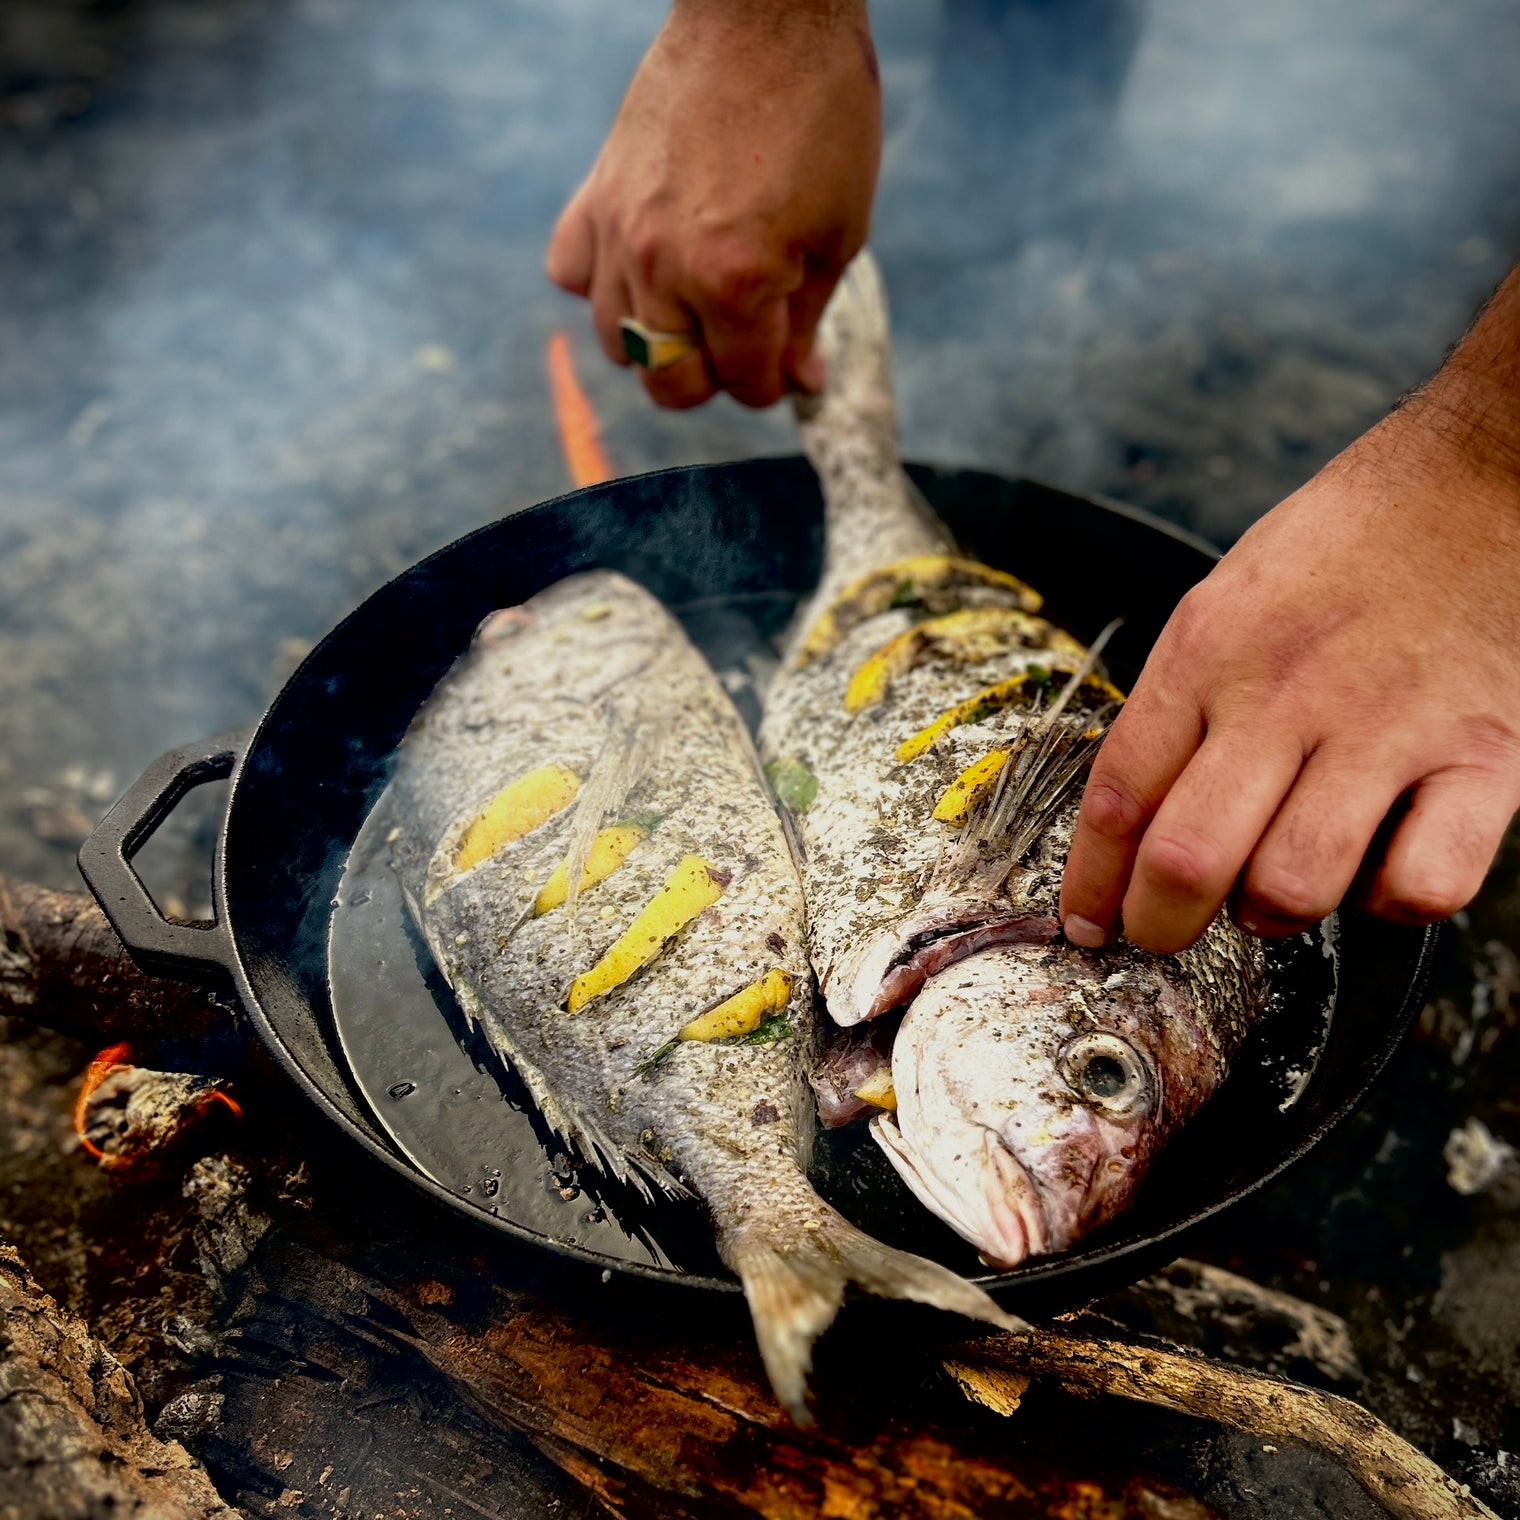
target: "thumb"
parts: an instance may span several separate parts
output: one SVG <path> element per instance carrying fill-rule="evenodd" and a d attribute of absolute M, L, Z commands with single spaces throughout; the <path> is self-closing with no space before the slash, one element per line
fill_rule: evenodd
<path fill-rule="evenodd" d="M 589 295 L 595 261 L 595 229 L 589 209 L 588 183 L 582 184 L 560 215 L 549 242 L 545 259 L 545 271 L 551 282 L 570 293 L 582 297 Z"/>

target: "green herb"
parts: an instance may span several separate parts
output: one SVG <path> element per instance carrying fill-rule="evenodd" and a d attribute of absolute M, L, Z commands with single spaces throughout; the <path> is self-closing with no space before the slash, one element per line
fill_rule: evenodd
<path fill-rule="evenodd" d="M 710 1043 L 725 1046 L 771 1046 L 792 1034 L 792 1026 L 788 1013 L 782 1012 L 767 1017 L 753 1030 L 746 1034 L 718 1039 Z"/>
<path fill-rule="evenodd" d="M 670 1055 L 680 1042 L 678 1039 L 670 1039 L 635 1063 L 633 1070 L 636 1075 L 647 1076 L 657 1068 Z"/>
<path fill-rule="evenodd" d="M 919 599 L 915 585 L 912 580 L 904 580 L 895 589 L 889 604 L 889 609 L 896 609 L 911 606 Z"/>
<path fill-rule="evenodd" d="M 1026 677 L 1040 687 L 1045 687 L 1049 685 L 1051 680 L 1051 672 L 1049 668 L 1038 664 L 1031 664 L 1026 669 Z"/>
<path fill-rule="evenodd" d="M 791 811 L 799 814 L 805 812 L 815 799 L 818 791 L 818 780 L 802 762 L 788 757 L 769 761 L 765 767 L 765 775 L 780 802 Z"/>
<path fill-rule="evenodd" d="M 665 815 L 644 811 L 646 812 L 632 812 L 618 819 L 616 826 L 622 827 L 627 826 L 640 828 L 648 834 L 652 834 L 664 820 Z"/>

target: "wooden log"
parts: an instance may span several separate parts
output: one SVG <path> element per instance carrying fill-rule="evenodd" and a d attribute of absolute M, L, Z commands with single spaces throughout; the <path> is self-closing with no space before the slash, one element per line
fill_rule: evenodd
<path fill-rule="evenodd" d="M 269 1420 L 276 1407 L 314 1408 L 344 1398 L 387 1404 L 404 1387 L 427 1412 L 423 1423 L 436 1434 L 480 1428 L 497 1433 L 477 1447 L 510 1459 L 509 1437 L 526 1437 L 616 1515 L 642 1520 L 753 1516 L 774 1520 L 954 1520 L 995 1513 L 1009 1520 L 1047 1520 L 1054 1515 L 1214 1520 L 1213 1511 L 1132 1455 L 1117 1455 L 1085 1437 L 1056 1453 L 1016 1438 L 965 1405 L 921 1353 L 841 1325 L 816 1373 L 818 1425 L 800 1431 L 774 1402 L 743 1324 L 699 1327 L 626 1314 L 626 1305 L 573 1315 L 490 1284 L 465 1263 L 438 1262 L 438 1275 L 409 1282 L 394 1275 L 395 1259 L 344 1262 L 273 1231 L 254 1254 L 244 1292 L 207 1367 L 206 1388 L 220 1391 L 225 1415 L 257 1404 L 267 1422 L 287 1431 L 291 1422 Z M 493 1513 L 502 1500 L 494 1479 L 466 1487 L 472 1512 Z M 297 1451 L 286 1476 L 310 1496 L 295 1474 L 335 1458 Z M 278 1388 L 265 1370 L 248 1371 L 254 1347 L 262 1360 L 280 1347 Z M 372 1476 L 339 1459 L 339 1477 L 359 1490 Z M 323 1371 L 319 1381 L 302 1375 L 314 1363 Z"/>
<path fill-rule="evenodd" d="M 1394 1520 L 1499 1520 L 1495 1513 L 1367 1411 L 1347 1398 L 1174 1350 L 1044 1330 L 1032 1334 L 994 1335 L 964 1345 L 953 1352 L 964 1387 L 967 1371 L 983 1365 L 998 1374 L 1053 1377 L 1064 1386 L 1089 1395 L 1108 1394 L 1227 1424 L 1256 1436 L 1312 1446 L 1345 1467 Z"/>
<path fill-rule="evenodd" d="M 125 1042 L 140 1054 L 171 1041 L 195 1041 L 229 1026 L 233 1017 L 230 1004 L 205 990 L 148 976 L 134 965 L 99 906 L 86 894 L 50 890 L 0 875 L 0 1014 L 17 1015 L 98 1047 Z"/>
<path fill-rule="evenodd" d="M 204 1468 L 176 1442 L 159 1440 L 147 1427 L 141 1400 L 131 1376 L 112 1355 L 35 1283 L 15 1249 L 0 1245 L 0 1520 L 118 1520 L 136 1515 L 144 1520 L 238 1520 L 238 1513 L 222 1502 Z"/>
<path fill-rule="evenodd" d="M 482 1294 L 467 1272 L 414 1283 L 304 1254 L 299 1259 L 265 1260 L 259 1270 L 286 1311 L 301 1291 L 365 1308 L 345 1321 L 349 1333 L 414 1357 L 498 1426 L 521 1433 L 613 1505 L 639 1514 L 637 1495 L 666 1494 L 702 1513 L 741 1512 L 778 1520 L 821 1513 L 861 1520 L 883 1514 L 929 1520 L 996 1510 L 1013 1516 L 1082 1511 L 1081 1503 L 1110 1504 L 1114 1515 L 1166 1513 L 1192 1517 L 1208 1513 L 1196 1498 L 1170 1490 L 1141 1470 L 1104 1468 L 1101 1442 L 1053 1456 L 956 1416 L 950 1379 L 978 1402 L 1003 1412 L 1017 1408 L 1029 1379 L 1046 1380 L 1085 1397 L 1112 1395 L 1240 1430 L 1279 1445 L 1308 1446 L 1342 1465 L 1394 1520 L 1496 1520 L 1490 1510 L 1352 1400 L 1156 1343 L 1120 1340 L 1094 1311 L 1022 1337 L 994 1336 L 958 1343 L 878 1341 L 857 1322 L 843 1323 L 825 1340 L 815 1381 L 818 1428 L 799 1432 L 773 1403 L 749 1340 L 593 1311 L 571 1317 L 504 1289 Z M 1244 1290 L 1228 1282 L 1212 1286 L 1235 1300 Z M 1023 1412 L 1009 1429 L 1016 1436 L 1025 1429 Z"/>

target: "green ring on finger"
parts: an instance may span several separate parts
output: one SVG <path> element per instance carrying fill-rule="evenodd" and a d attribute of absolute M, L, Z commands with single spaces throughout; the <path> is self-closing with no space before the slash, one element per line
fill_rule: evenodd
<path fill-rule="evenodd" d="M 650 371 L 655 371 L 667 367 L 697 348 L 697 341 L 691 333 L 670 333 L 654 331 L 632 318 L 622 318 L 618 324 L 625 355 L 635 365 Z"/>

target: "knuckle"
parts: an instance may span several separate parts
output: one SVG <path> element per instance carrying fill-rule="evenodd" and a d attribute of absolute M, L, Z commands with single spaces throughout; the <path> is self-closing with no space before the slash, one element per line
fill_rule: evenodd
<path fill-rule="evenodd" d="M 1482 885 L 1485 861 L 1453 857 L 1433 863 L 1421 863 L 1411 859 L 1387 862 L 1375 896 L 1374 911 L 1381 916 L 1412 924 L 1434 923 L 1459 911 L 1474 897 Z"/>
<path fill-rule="evenodd" d="M 1250 868 L 1244 885 L 1243 898 L 1255 917 L 1282 921 L 1310 923 L 1326 916 L 1337 905 L 1334 892 L 1299 872 L 1270 862 Z"/>
<path fill-rule="evenodd" d="M 762 252 L 741 241 L 717 241 L 710 246 L 692 270 L 691 283 L 700 305 L 721 310 L 741 310 L 753 304 L 757 298 L 767 293 L 774 281 L 769 261 Z"/>
<path fill-rule="evenodd" d="M 572 294 L 584 296 L 589 285 L 589 273 L 576 267 L 565 232 L 563 228 L 556 231 L 545 252 L 543 269 L 550 282 Z"/>
<path fill-rule="evenodd" d="M 1459 726 L 1463 736 L 1464 759 L 1469 770 L 1495 776 L 1511 776 L 1520 766 L 1520 737 L 1512 726 L 1496 715 L 1486 714 L 1469 718 Z"/>
<path fill-rule="evenodd" d="M 786 390 L 778 372 L 747 378 L 741 382 L 729 384 L 728 389 L 733 398 L 741 404 L 753 408 L 763 408 L 772 405 L 783 396 Z"/>
<path fill-rule="evenodd" d="M 1082 821 L 1100 837 L 1121 842 L 1133 839 L 1142 831 L 1148 813 L 1140 800 L 1129 788 L 1115 778 L 1095 773 L 1086 784 L 1081 809 Z"/>
<path fill-rule="evenodd" d="M 628 263 L 638 283 L 646 287 L 658 287 L 660 270 L 665 262 L 669 239 L 664 226 L 649 220 L 642 220 L 627 231 L 624 240 L 624 247 Z"/>
<path fill-rule="evenodd" d="M 642 377 L 646 391 L 656 403 L 668 409 L 683 410 L 699 406 L 716 392 L 709 377 L 703 372 L 687 375 L 662 371 L 653 373 L 643 372 Z"/>
<path fill-rule="evenodd" d="M 1228 872 L 1218 845 L 1206 836 L 1190 831 L 1171 829 L 1159 834 L 1147 834 L 1136 869 L 1157 889 L 1168 897 L 1188 899 L 1202 898 L 1223 886 Z"/>
<path fill-rule="evenodd" d="M 1166 626 L 1165 633 L 1169 649 L 1174 658 L 1190 659 L 1201 655 L 1213 641 L 1213 597 L 1205 582 L 1191 588 L 1183 597 L 1174 610 Z"/>
<path fill-rule="evenodd" d="M 1376 910 L 1380 916 L 1411 924 L 1427 924 L 1437 922 L 1459 911 L 1471 898 L 1473 891 L 1455 883 L 1428 878 L 1403 884 L 1391 883 L 1386 887 Z"/>

